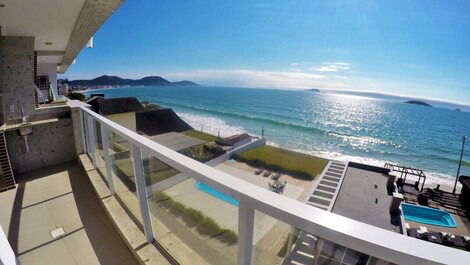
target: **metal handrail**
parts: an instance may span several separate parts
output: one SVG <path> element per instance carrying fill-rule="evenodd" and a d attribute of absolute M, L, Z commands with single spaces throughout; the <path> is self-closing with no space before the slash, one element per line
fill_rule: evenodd
<path fill-rule="evenodd" d="M 467 264 L 470 259 L 470 253 L 420 240 L 380 228 L 329 212 L 321 210 L 295 200 L 272 192 L 194 160 L 134 132 L 80 105 L 80 110 L 108 129 L 124 138 L 132 144 L 154 156 L 158 159 L 187 175 L 211 186 L 239 200 L 240 204 L 240 213 L 248 209 L 260 211 L 277 219 L 321 238 L 332 242 L 396 264 Z M 251 248 L 252 242 L 242 242 L 244 248 Z M 250 237 L 242 236 L 239 240 Z"/>

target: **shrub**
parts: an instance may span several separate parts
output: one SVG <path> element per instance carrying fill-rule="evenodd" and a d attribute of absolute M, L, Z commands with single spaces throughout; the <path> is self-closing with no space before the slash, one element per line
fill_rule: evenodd
<path fill-rule="evenodd" d="M 223 230 L 221 235 L 218 237 L 221 241 L 230 245 L 236 244 L 238 240 L 237 234 L 234 231 L 230 230 L 226 230 L 228 229 L 224 230 Z"/>
<path fill-rule="evenodd" d="M 190 227 L 196 227 L 196 229 L 200 234 L 209 236 L 213 237 L 222 242 L 227 244 L 232 245 L 236 243 L 238 239 L 237 235 L 233 230 L 223 229 L 212 219 L 203 215 L 204 214 L 199 211 L 190 207 L 186 207 L 182 204 L 173 200 L 172 198 L 163 192 L 155 192 L 153 199 L 154 201 L 170 211 L 173 214 L 178 217 L 181 217 L 184 222 Z"/>
<path fill-rule="evenodd" d="M 145 111 L 149 111 L 162 109 L 160 108 L 162 107 L 158 105 L 150 102 L 148 101 L 142 101 L 141 103 L 143 106 Z"/>
<path fill-rule="evenodd" d="M 72 92 L 67 94 L 67 97 L 72 100 L 77 100 L 84 101 L 86 96 L 81 93 L 76 92 Z"/>
<path fill-rule="evenodd" d="M 199 211 L 191 208 L 187 208 L 185 213 L 183 217 L 183 219 L 188 226 L 193 227 L 197 225 L 200 221 L 204 219 L 204 215 Z"/>
<path fill-rule="evenodd" d="M 216 144 L 212 143 L 208 143 L 204 144 L 201 144 L 196 146 L 190 147 L 181 151 L 181 153 L 198 161 L 202 162 L 206 162 L 221 155 L 225 153 L 225 150 Z"/>
<path fill-rule="evenodd" d="M 211 219 L 207 217 L 204 217 L 199 223 L 198 227 L 197 228 L 198 232 L 199 232 L 204 235 L 213 236 L 217 235 L 220 231 L 221 230 L 219 226 L 216 222 Z"/>
<path fill-rule="evenodd" d="M 174 215 L 179 216 L 184 215 L 186 208 L 184 205 L 178 202 L 172 200 L 172 204 L 170 210 Z"/>

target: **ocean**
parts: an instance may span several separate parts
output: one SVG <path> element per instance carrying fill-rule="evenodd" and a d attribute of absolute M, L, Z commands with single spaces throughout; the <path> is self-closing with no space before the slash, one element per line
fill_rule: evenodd
<path fill-rule="evenodd" d="M 330 159 L 347 160 L 381 166 L 386 162 L 392 162 L 423 169 L 428 177 L 427 182 L 453 184 L 458 166 L 463 135 L 470 135 L 470 113 L 448 108 L 428 107 L 403 103 L 403 98 L 381 95 L 361 94 L 320 93 L 311 91 L 238 88 L 222 87 L 167 87 L 136 87 L 94 90 L 84 93 L 104 93 L 108 98 L 134 96 L 141 100 L 146 100 L 174 110 L 195 129 L 224 136 L 242 132 L 260 136 L 263 130 L 268 143 Z M 470 175 L 470 140 L 466 149 L 461 174 Z"/>

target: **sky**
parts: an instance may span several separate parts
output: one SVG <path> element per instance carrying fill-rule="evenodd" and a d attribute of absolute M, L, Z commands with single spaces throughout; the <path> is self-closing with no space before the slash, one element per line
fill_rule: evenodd
<path fill-rule="evenodd" d="M 89 79 L 105 74 L 129 78 L 138 78 L 150 75 L 159 75 L 172 81 L 191 80 L 203 85 L 293 89 L 315 88 L 372 91 L 444 100 L 466 104 L 470 104 L 470 1 L 464 0 L 445 1 L 437 0 L 416 1 L 402 0 L 293 0 L 289 1 L 223 0 L 126 0 L 94 36 L 94 47 L 90 49 L 84 48 L 63 78 L 76 79 Z"/>

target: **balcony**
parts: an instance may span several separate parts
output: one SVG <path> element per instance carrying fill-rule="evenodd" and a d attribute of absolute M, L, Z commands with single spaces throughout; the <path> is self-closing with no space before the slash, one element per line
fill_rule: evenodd
<path fill-rule="evenodd" d="M 0 214 L 2 227 L 8 235 L 9 242 L 16 254 L 21 265 L 42 263 L 47 264 L 139 264 L 131 252 L 121 239 L 118 233 L 105 213 L 84 170 L 77 162 L 73 161 L 32 171 L 17 177 L 18 183 L 17 188 L 0 194 Z"/>

